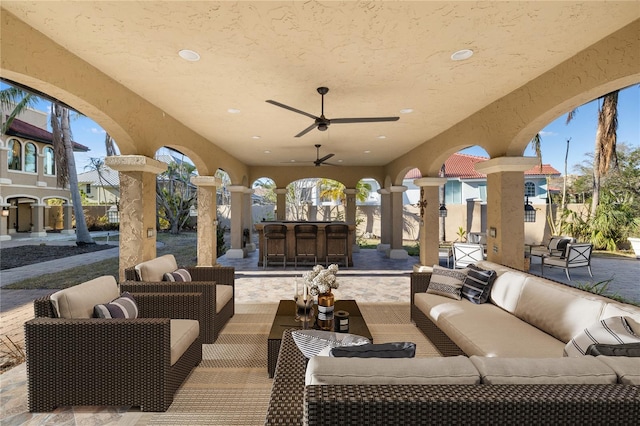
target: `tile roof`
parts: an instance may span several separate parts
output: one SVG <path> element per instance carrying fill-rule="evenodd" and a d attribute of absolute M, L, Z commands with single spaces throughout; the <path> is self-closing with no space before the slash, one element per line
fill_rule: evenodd
<path fill-rule="evenodd" d="M 14 119 L 6 133 L 7 135 L 19 137 L 35 141 L 49 144 L 53 144 L 53 136 L 51 132 L 18 119 Z M 74 151 L 82 152 L 86 152 L 90 150 L 90 148 L 79 143 L 73 142 Z"/>
<path fill-rule="evenodd" d="M 470 179 L 485 179 L 486 175 L 476 171 L 474 165 L 479 162 L 488 161 L 487 157 L 476 156 L 472 155 L 457 153 L 453 153 L 445 162 L 445 177 L 449 178 Z M 560 172 L 548 164 L 543 164 L 542 171 L 538 165 L 523 173 L 527 176 L 540 176 L 555 175 L 560 176 Z M 416 179 L 422 177 L 420 170 L 416 168 L 409 171 L 405 177 L 407 179 Z"/>

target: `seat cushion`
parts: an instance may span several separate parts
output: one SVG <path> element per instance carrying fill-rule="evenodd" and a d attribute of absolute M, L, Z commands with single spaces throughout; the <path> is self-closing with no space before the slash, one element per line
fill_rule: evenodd
<path fill-rule="evenodd" d="M 135 269 L 139 280 L 149 282 L 158 282 L 163 281 L 164 274 L 172 272 L 178 269 L 176 261 L 173 255 L 169 254 L 167 255 L 161 256 L 154 259 L 143 262 L 135 266 Z"/>
<path fill-rule="evenodd" d="M 587 356 L 578 359 L 558 358 L 535 359 L 517 358 L 493 358 L 472 356 L 470 359 L 480 373 L 482 383 L 496 385 L 511 384 L 617 384 L 617 376 L 614 370 L 596 358 Z"/>
<path fill-rule="evenodd" d="M 395 359 L 371 358 L 349 358 L 315 357 L 311 358 L 308 363 L 305 377 L 305 385 L 358 384 L 480 384 L 479 372 L 466 357 L 459 356 L 457 357 L 411 358 Z"/>
<path fill-rule="evenodd" d="M 190 346 L 199 336 L 199 323 L 197 320 L 179 319 L 171 319 L 170 324 L 170 353 L 171 365 L 175 364 Z"/>
<path fill-rule="evenodd" d="M 116 280 L 113 276 L 102 276 L 92 280 L 61 290 L 51 295 L 50 299 L 56 313 L 59 318 L 93 318 L 94 306 L 99 304 L 108 303 L 119 297 L 120 294 Z"/>
<path fill-rule="evenodd" d="M 229 285 L 216 285 L 216 313 L 219 313 L 225 306 L 228 303 L 232 300 L 233 296 L 233 287 Z"/>
<path fill-rule="evenodd" d="M 457 301 L 440 296 L 424 293 L 417 293 L 415 297 L 415 305 L 428 317 L 467 355 L 473 355 L 497 357 L 528 357 L 533 358 L 562 357 L 564 347 L 564 343 L 530 325 L 511 314 L 489 303 L 477 305 L 465 300 Z"/>
<path fill-rule="evenodd" d="M 607 365 L 614 370 L 618 378 L 618 383 L 640 386 L 640 357 L 620 357 L 598 356 L 597 359 Z"/>

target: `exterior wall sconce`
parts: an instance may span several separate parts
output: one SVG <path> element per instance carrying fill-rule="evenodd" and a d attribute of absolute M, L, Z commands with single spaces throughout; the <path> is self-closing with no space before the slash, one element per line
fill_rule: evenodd
<path fill-rule="evenodd" d="M 8 217 L 9 215 L 9 211 L 7 207 L 3 207 L 2 210 L 2 217 Z"/>
<path fill-rule="evenodd" d="M 427 206 L 427 204 L 428 204 L 426 199 L 424 199 L 424 188 L 420 188 L 420 200 L 414 205 L 420 209 L 420 225 L 423 226 L 424 224 L 424 210 Z"/>
<path fill-rule="evenodd" d="M 536 220 L 536 211 L 534 207 L 529 203 L 528 197 L 527 195 L 526 201 L 524 207 L 524 222 L 535 222 Z"/>
<path fill-rule="evenodd" d="M 439 217 L 447 217 L 447 212 L 448 214 L 446 207 L 444 203 L 440 205 L 439 210 Z"/>

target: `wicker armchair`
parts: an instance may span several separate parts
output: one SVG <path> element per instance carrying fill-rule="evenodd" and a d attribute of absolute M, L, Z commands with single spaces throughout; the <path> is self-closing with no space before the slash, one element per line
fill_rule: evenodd
<path fill-rule="evenodd" d="M 235 269 L 231 267 L 213 266 L 215 267 L 186 267 L 192 278 L 192 282 L 177 282 L 161 281 L 161 274 L 153 280 L 141 280 L 135 267 L 125 269 L 125 281 L 120 284 L 121 290 L 133 293 L 154 292 L 166 293 L 187 292 L 198 292 L 203 294 L 204 304 L 204 318 L 200 320 L 201 336 L 202 342 L 207 344 L 214 343 L 224 326 L 234 314 L 235 298 Z M 163 259 L 175 265 L 175 260 L 172 255 L 166 255 L 156 259 Z"/>
<path fill-rule="evenodd" d="M 30 412 L 47 412 L 61 406 L 139 406 L 142 411 L 166 411 L 172 402 L 175 393 L 194 367 L 202 360 L 202 343 L 199 337 L 194 340 L 176 362 L 171 364 L 171 318 L 198 319 L 201 314 L 202 298 L 201 293 L 159 294 L 133 294 L 139 309 L 139 317 L 135 319 L 113 319 L 85 318 L 73 319 L 57 318 L 49 296 L 34 301 L 35 318 L 25 323 L 26 362 L 28 381 L 28 407 Z"/>

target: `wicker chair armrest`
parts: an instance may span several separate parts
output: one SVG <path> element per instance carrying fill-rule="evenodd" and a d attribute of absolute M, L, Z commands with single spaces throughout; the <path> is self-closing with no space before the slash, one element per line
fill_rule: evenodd
<path fill-rule="evenodd" d="M 411 304 L 415 303 L 414 302 L 414 295 L 417 293 L 425 293 L 429 285 L 431 277 L 431 272 L 412 272 L 411 275 Z"/>
<path fill-rule="evenodd" d="M 303 404 L 307 359 L 298 348 L 291 335 L 291 330 L 285 330 L 283 336 L 274 376 L 267 415 L 265 424 L 294 424 L 301 425 L 303 418 Z"/>
<path fill-rule="evenodd" d="M 125 280 L 128 280 L 137 281 L 137 275 L 136 271 L 134 267 L 128 267 L 130 268 L 125 268 L 124 272 L 125 274 Z"/>
<path fill-rule="evenodd" d="M 632 424 L 637 421 L 640 410 L 640 386 L 618 385 L 341 385 L 307 386 L 305 390 L 305 425 L 346 425 L 375 424 L 394 425 L 425 424 L 425 419 L 430 424 L 593 424 L 609 423 L 614 417 L 617 424 Z"/>
<path fill-rule="evenodd" d="M 194 319 L 202 322 L 205 314 L 206 303 L 203 299 L 203 295 L 199 292 L 181 293 L 141 293 L 131 292 L 138 306 L 139 312 L 139 317 L 146 318 Z"/>

